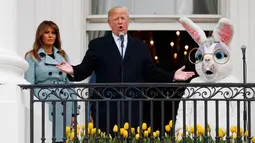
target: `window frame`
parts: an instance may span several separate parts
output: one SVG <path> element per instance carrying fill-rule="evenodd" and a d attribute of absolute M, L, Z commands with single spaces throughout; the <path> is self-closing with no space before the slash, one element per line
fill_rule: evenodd
<path fill-rule="evenodd" d="M 212 30 L 215 26 L 219 19 L 223 17 L 229 17 L 229 0 L 219 0 L 218 7 L 218 13 L 220 14 L 201 14 L 181 15 L 177 14 L 165 15 L 152 15 L 148 14 L 140 15 L 130 15 L 130 23 L 129 30 L 184 30 L 180 24 L 178 23 L 178 19 L 183 16 L 184 16 L 188 17 L 199 25 L 202 29 L 207 30 Z M 107 15 L 91 15 L 91 8 L 92 0 L 87 0 L 85 3 L 86 14 L 85 15 L 85 32 L 90 31 L 106 31 L 110 30 L 110 29 L 107 22 Z M 154 25 L 156 24 L 157 26 Z"/>

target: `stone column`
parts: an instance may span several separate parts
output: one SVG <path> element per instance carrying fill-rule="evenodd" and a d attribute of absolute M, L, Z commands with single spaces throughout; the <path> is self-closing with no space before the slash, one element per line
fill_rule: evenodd
<path fill-rule="evenodd" d="M 28 69 L 28 65 L 24 58 L 19 56 L 16 52 L 16 48 L 18 47 L 17 42 L 17 0 L 0 0 L 0 20 L 1 18 L 0 27 L 0 100 L 0 111 L 1 115 L 3 115 L 0 119 L 0 124 L 1 128 L 0 133 L 1 137 L 1 142 L 25 143 L 25 132 L 24 134 L 25 128 L 25 107 L 23 103 L 21 88 L 16 84 L 23 84 L 27 83 L 23 76 L 24 72 Z"/>
<path fill-rule="evenodd" d="M 26 70 L 27 70 L 28 66 L 27 62 L 24 59 L 24 57 L 20 57 L 16 52 L 16 48 L 18 47 L 17 42 L 17 1 L 19 0 L 4 0 L 0 1 L 0 20 L 1 18 L 0 27 L 0 84 L 7 83 L 27 83 L 25 79 L 24 81 L 23 75 Z"/>

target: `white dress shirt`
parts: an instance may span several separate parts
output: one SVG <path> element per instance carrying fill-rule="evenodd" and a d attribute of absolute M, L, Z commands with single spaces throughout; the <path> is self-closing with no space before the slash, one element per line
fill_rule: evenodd
<path fill-rule="evenodd" d="M 121 56 L 121 41 L 119 36 L 116 36 L 113 32 L 112 35 L 117 46 L 120 53 Z M 127 34 L 125 34 L 124 37 L 124 41 L 123 45 L 124 43 L 123 52 L 123 56 L 122 57 L 126 56 L 125 55 L 126 50 L 127 46 L 128 38 L 127 39 Z"/>

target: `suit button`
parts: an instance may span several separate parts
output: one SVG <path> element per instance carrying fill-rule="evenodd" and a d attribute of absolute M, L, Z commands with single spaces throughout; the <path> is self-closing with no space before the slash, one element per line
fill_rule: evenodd
<path fill-rule="evenodd" d="M 51 116 L 53 116 L 53 112 L 51 112 Z"/>
<path fill-rule="evenodd" d="M 64 103 L 65 102 L 61 102 L 62 106 Z"/>
<path fill-rule="evenodd" d="M 59 75 L 62 75 L 62 72 L 60 70 Z"/>
<path fill-rule="evenodd" d="M 47 74 L 51 76 L 52 74 L 52 72 L 50 72 Z"/>
<path fill-rule="evenodd" d="M 64 115 L 63 111 L 62 114 L 61 112 L 62 116 Z"/>

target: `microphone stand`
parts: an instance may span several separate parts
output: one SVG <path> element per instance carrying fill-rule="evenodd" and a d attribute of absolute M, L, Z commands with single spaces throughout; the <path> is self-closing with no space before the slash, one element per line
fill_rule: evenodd
<path fill-rule="evenodd" d="M 247 75 L 246 69 L 247 71 L 246 66 L 246 55 L 245 57 L 246 53 L 245 55 L 246 47 L 244 46 L 242 46 L 241 51 L 242 49 L 243 59 L 242 57 L 243 63 L 243 83 L 247 83 L 246 78 L 247 78 L 246 75 L 247 77 L 246 73 Z M 247 121 L 247 114 L 246 99 L 246 89 L 244 86 L 244 94 L 243 92 L 244 100 L 244 106 L 243 113 L 244 127 L 244 131 L 246 131 Z M 246 141 L 246 137 L 244 140 Z"/>
<path fill-rule="evenodd" d="M 123 66 L 124 56 L 123 51 L 124 45 L 124 41 L 125 40 L 121 39 L 121 55 L 122 59 L 121 68 L 121 83 L 125 82 L 123 80 Z"/>
<path fill-rule="evenodd" d="M 123 72 L 124 74 L 124 68 L 123 64 L 124 60 L 124 51 L 123 53 L 124 45 L 124 36 L 122 35 L 121 39 L 120 37 L 121 41 L 121 83 L 125 82 L 124 81 L 123 76 L 124 76 Z M 125 105 L 124 107 L 124 103 L 122 100 L 121 105 L 121 110 L 122 108 L 121 113 L 122 111 L 121 116 L 121 122 L 123 126 L 124 124 L 124 112 L 125 110 L 124 109 Z M 121 89 L 121 92 L 124 96 L 124 91 L 123 86 Z M 122 97 L 121 97 L 122 99 L 124 98 Z"/>

